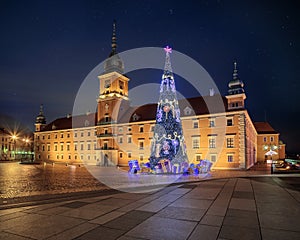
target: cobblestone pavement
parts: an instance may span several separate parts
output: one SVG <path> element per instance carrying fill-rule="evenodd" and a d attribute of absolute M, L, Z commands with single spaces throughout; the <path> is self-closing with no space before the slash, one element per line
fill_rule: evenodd
<path fill-rule="evenodd" d="M 107 189 L 107 187 L 92 176 L 84 167 L 66 166 L 62 164 L 30 165 L 20 164 L 16 162 L 10 163 L 0 163 L 0 198 L 1 200 L 19 197 L 27 197 L 37 195 L 53 194 L 88 191 Z"/>
<path fill-rule="evenodd" d="M 19 203 L 24 202 L 36 201 L 53 198 L 74 196 L 81 194 L 90 194 L 99 191 L 108 191 L 111 189 L 93 177 L 87 169 L 83 166 L 79 167 L 78 165 L 74 166 L 70 165 L 58 164 L 32 165 L 20 164 L 16 162 L 10 163 L 0 163 L 0 208 L 4 205 Z M 270 175 L 270 169 L 266 166 L 259 169 L 244 171 L 213 171 L 208 174 L 195 176 L 193 175 L 180 177 L 176 182 L 188 182 L 221 178 L 243 177 L 263 175 L 264 176 Z M 118 175 L 111 180 L 117 179 L 119 182 L 120 176 Z M 103 169 L 106 173 L 110 169 Z M 127 175 L 126 170 L 122 175 Z"/>

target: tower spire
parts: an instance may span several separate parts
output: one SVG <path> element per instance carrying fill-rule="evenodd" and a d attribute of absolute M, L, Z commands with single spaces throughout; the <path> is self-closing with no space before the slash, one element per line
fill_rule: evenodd
<path fill-rule="evenodd" d="M 41 104 L 40 107 L 39 115 L 44 115 L 43 110 L 43 104 Z"/>
<path fill-rule="evenodd" d="M 233 74 L 233 79 L 230 81 L 228 85 L 229 89 L 228 91 L 229 95 L 239 94 L 244 93 L 244 88 L 243 90 L 244 85 L 242 81 L 240 80 L 238 76 L 237 62 L 238 61 L 234 60 L 233 65 L 234 65 Z"/>
<path fill-rule="evenodd" d="M 112 56 L 116 54 L 117 53 L 116 51 L 117 45 L 116 30 L 116 20 L 114 20 L 113 23 L 112 39 L 112 40 L 111 44 L 112 50 L 109 56 L 111 57 Z"/>
<path fill-rule="evenodd" d="M 233 75 L 233 79 L 236 80 L 238 79 L 238 73 L 237 66 L 237 62 L 238 61 L 234 60 L 234 68 Z"/>
<path fill-rule="evenodd" d="M 124 64 L 120 57 L 118 55 L 117 50 L 117 46 L 116 27 L 116 20 L 114 20 L 113 23 L 112 33 L 111 44 L 111 51 L 109 55 L 109 58 L 105 61 L 104 66 L 104 72 L 108 73 L 109 72 L 114 72 L 123 73 L 124 71 Z"/>

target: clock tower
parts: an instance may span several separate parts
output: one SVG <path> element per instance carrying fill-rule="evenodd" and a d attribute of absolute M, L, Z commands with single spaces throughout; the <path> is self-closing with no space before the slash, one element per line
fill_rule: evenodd
<path fill-rule="evenodd" d="M 116 23 L 114 20 L 113 25 L 112 41 L 111 45 L 112 49 L 108 59 L 104 62 L 104 72 L 98 76 L 100 83 L 99 96 L 97 100 L 97 126 L 98 145 L 100 146 L 100 156 L 102 164 L 105 158 L 105 164 L 112 165 L 118 165 L 118 160 L 117 143 L 115 142 L 114 135 L 114 126 L 117 122 L 120 107 L 121 103 L 128 100 L 128 84 L 129 78 L 123 75 L 124 71 L 124 64 L 118 54 L 116 50 L 117 46 L 116 39 Z"/>

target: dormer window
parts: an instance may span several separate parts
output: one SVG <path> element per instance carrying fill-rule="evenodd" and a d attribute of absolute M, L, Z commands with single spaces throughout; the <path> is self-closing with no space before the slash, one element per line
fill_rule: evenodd
<path fill-rule="evenodd" d="M 138 121 L 140 119 L 140 115 L 139 117 L 135 112 L 132 117 L 133 122 L 134 121 Z"/>
<path fill-rule="evenodd" d="M 187 106 L 184 110 L 184 115 L 191 115 L 192 108 L 191 110 L 191 108 Z"/>

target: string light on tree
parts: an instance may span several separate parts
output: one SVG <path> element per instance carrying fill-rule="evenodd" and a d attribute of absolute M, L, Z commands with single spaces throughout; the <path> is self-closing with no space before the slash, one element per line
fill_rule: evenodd
<path fill-rule="evenodd" d="M 168 45 L 164 49 L 166 56 L 164 70 L 162 77 L 160 88 L 160 94 L 158 104 L 157 103 L 156 122 L 152 143 L 150 159 L 150 165 L 153 170 L 161 160 L 169 160 L 173 164 L 181 164 L 185 162 L 188 162 L 187 157 L 181 121 L 180 118 L 180 111 L 177 98 L 174 78 L 170 58 L 170 54 L 172 53 L 172 49 Z"/>

